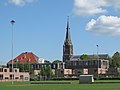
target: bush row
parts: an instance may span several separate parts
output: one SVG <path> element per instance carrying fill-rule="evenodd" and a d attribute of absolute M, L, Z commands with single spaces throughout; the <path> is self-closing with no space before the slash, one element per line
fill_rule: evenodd
<path fill-rule="evenodd" d="M 79 80 L 79 78 L 69 78 L 60 77 L 56 78 L 48 79 L 50 80 L 57 80 L 55 81 L 60 80 Z M 94 78 L 94 80 L 120 80 L 120 78 Z M 30 78 L 30 81 L 39 81 L 41 79 L 34 78 Z"/>
<path fill-rule="evenodd" d="M 59 78 L 52 78 L 52 80 L 79 80 L 79 78 L 66 78 L 63 77 Z"/>
<path fill-rule="evenodd" d="M 120 80 L 120 78 L 101 78 L 98 80 Z"/>

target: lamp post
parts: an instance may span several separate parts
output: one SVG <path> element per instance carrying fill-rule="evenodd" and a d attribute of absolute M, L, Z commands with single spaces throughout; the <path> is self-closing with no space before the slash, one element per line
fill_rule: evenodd
<path fill-rule="evenodd" d="M 11 54 L 12 62 L 12 85 L 13 83 L 14 76 L 13 63 L 13 50 L 14 52 L 13 48 L 14 44 L 13 46 L 13 28 L 15 21 L 13 20 L 11 20 L 12 28 L 12 56 Z"/>
<path fill-rule="evenodd" d="M 99 77 L 99 54 L 98 56 L 99 50 L 99 45 L 95 45 L 97 46 L 97 54 L 98 66 L 98 79 Z"/>

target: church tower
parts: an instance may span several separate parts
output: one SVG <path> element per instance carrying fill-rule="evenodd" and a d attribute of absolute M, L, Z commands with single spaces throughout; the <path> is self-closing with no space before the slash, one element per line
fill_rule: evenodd
<path fill-rule="evenodd" d="M 67 25 L 66 32 L 66 36 L 63 47 L 63 62 L 65 62 L 69 60 L 70 60 L 73 55 L 73 47 L 70 35 L 70 31 L 69 22 L 69 16 L 67 19 Z"/>

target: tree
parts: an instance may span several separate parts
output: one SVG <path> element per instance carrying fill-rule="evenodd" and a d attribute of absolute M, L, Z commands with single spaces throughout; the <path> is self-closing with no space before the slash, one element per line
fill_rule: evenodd
<path fill-rule="evenodd" d="M 110 67 L 116 68 L 120 67 L 120 53 L 118 52 L 116 52 L 112 57 L 112 59 L 110 61 Z"/>
<path fill-rule="evenodd" d="M 23 71 L 27 72 L 31 72 L 31 66 L 29 62 L 24 63 L 16 62 L 15 64 L 14 62 L 14 66 L 13 64 L 14 68 L 19 68 L 20 72 L 24 72 Z"/>
<path fill-rule="evenodd" d="M 110 67 L 113 68 L 117 67 L 117 64 L 115 60 L 113 59 L 111 59 L 110 62 Z"/>
<path fill-rule="evenodd" d="M 89 59 L 98 59 L 98 56 L 96 55 L 93 55 L 89 56 Z"/>
<path fill-rule="evenodd" d="M 45 76 L 46 74 L 45 70 L 45 66 L 44 66 L 40 68 L 41 70 L 40 69 L 41 76 Z"/>
<path fill-rule="evenodd" d="M 50 79 L 52 75 L 52 70 L 50 66 L 45 66 L 47 67 L 43 66 L 40 71 L 41 76 L 45 79 L 48 78 L 46 79 Z"/>
<path fill-rule="evenodd" d="M 19 70 L 21 73 L 24 69 L 22 68 L 24 68 L 22 63 L 18 62 L 17 62 L 13 65 L 14 67 L 15 68 L 19 68 Z"/>
<path fill-rule="evenodd" d="M 80 56 L 80 59 L 85 60 L 89 59 L 89 56 L 86 54 L 84 54 Z"/>
<path fill-rule="evenodd" d="M 52 74 L 52 70 L 50 66 L 47 66 L 46 69 L 46 75 L 48 79 L 51 78 Z"/>
<path fill-rule="evenodd" d="M 59 60 L 54 60 L 52 63 L 55 64 L 63 62 Z"/>
<path fill-rule="evenodd" d="M 30 62 L 26 62 L 25 64 L 24 62 L 24 71 L 27 71 L 28 72 L 30 67 L 28 66 L 30 66 L 29 63 Z"/>

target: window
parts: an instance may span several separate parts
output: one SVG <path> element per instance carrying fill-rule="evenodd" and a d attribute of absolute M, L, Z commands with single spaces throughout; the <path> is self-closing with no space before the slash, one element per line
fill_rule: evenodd
<path fill-rule="evenodd" d="M 79 61 L 79 65 L 82 65 L 81 62 L 82 61 Z"/>
<path fill-rule="evenodd" d="M 31 65 L 32 70 L 34 67 L 34 65 Z"/>
<path fill-rule="evenodd" d="M 23 75 L 20 75 L 20 79 L 23 79 Z"/>
<path fill-rule="evenodd" d="M 40 68 L 38 63 L 37 68 L 38 70 Z"/>
<path fill-rule="evenodd" d="M 7 77 L 5 77 L 5 79 L 10 79 Z"/>
<path fill-rule="evenodd" d="M 99 60 L 95 61 L 95 65 L 98 65 L 98 61 Z"/>
<path fill-rule="evenodd" d="M 85 61 L 83 61 L 83 65 L 85 66 Z"/>
<path fill-rule="evenodd" d="M 16 60 L 18 63 L 18 58 Z"/>
<path fill-rule="evenodd" d="M 92 67 L 94 64 L 94 60 L 92 60 L 91 63 Z"/>
<path fill-rule="evenodd" d="M 67 62 L 67 66 L 71 66 L 71 62 L 69 62 L 71 61 Z"/>
<path fill-rule="evenodd" d="M 17 69 L 15 69 L 15 72 L 17 72 Z"/>
<path fill-rule="evenodd" d="M 19 77 L 15 77 L 15 79 L 19 79 Z"/>
<path fill-rule="evenodd" d="M 73 66 L 76 66 L 77 65 L 76 61 L 73 61 Z"/>
<path fill-rule="evenodd" d="M 53 66 L 54 70 L 56 66 L 55 67 L 55 63 Z"/>
<path fill-rule="evenodd" d="M 25 80 L 28 80 L 30 78 L 26 77 L 25 76 Z"/>
<path fill-rule="evenodd" d="M 88 61 L 89 65 L 92 65 L 91 61 Z"/>
<path fill-rule="evenodd" d="M 24 58 L 26 58 L 26 54 L 24 54 Z"/>
<path fill-rule="evenodd" d="M 3 68 L 0 68 L 0 72 L 3 72 Z"/>
<path fill-rule="evenodd" d="M 88 61 L 85 61 L 85 65 L 88 66 Z"/>
<path fill-rule="evenodd" d="M 103 61 L 103 65 L 107 65 L 107 62 L 105 61 Z"/>
<path fill-rule="evenodd" d="M 12 74 L 10 74 L 10 79 L 12 79 L 13 78 L 14 80 L 14 75 Z"/>
<path fill-rule="evenodd" d="M 72 65 L 70 61 L 69 64 L 70 67 Z"/>
<path fill-rule="evenodd" d="M 61 70 L 61 74 L 63 74 L 63 70 Z"/>
<path fill-rule="evenodd" d="M 79 61 L 81 62 L 81 66 L 83 66 L 84 62 L 83 61 Z"/>
<path fill-rule="evenodd" d="M 97 61 L 93 60 L 93 65 L 96 66 L 97 65 Z"/>
<path fill-rule="evenodd" d="M 4 72 L 7 72 L 7 69 L 4 69 Z"/>
<path fill-rule="evenodd" d="M 0 75 L 0 80 L 2 80 L 3 79 L 3 75 L 1 73 Z"/>
<path fill-rule="evenodd" d="M 12 69 L 10 67 L 10 72 L 12 72 Z"/>

